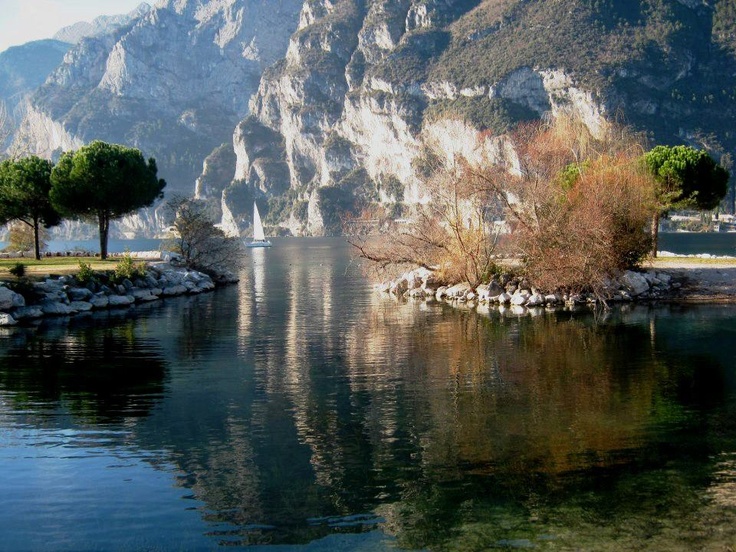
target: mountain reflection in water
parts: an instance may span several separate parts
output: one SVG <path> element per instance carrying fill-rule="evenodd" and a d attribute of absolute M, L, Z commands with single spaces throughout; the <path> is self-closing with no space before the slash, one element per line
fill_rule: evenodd
<path fill-rule="evenodd" d="M 190 549 L 283 544 L 286 548 L 367 550 L 406 549 L 477 550 L 510 547 L 601 550 L 721 548 L 736 542 L 736 373 L 734 343 L 736 311 L 732 306 L 627 308 L 596 318 L 586 313 L 481 314 L 436 303 L 397 302 L 371 292 L 345 242 L 334 239 L 283 239 L 271 249 L 248 251 L 240 285 L 211 294 L 74 319 L 45 321 L 39 328 L 10 329 L 0 334 L 0 488 L 4 488 L 0 530 L 7 550 Z"/>

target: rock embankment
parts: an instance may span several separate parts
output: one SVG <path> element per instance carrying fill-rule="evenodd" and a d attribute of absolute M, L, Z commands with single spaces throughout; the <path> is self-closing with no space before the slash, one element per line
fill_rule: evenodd
<path fill-rule="evenodd" d="M 166 262 L 147 265 L 144 276 L 117 281 L 105 275 L 99 275 L 87 282 L 80 283 L 75 276 L 62 276 L 11 288 L 9 283 L 0 283 L 0 326 L 10 326 L 48 316 L 67 316 L 99 309 L 128 307 L 137 303 L 144 303 L 168 297 L 197 294 L 212 290 L 220 283 L 230 283 L 236 280 L 231 278 L 215 281 L 209 275 L 190 269 L 175 267 Z"/>
<path fill-rule="evenodd" d="M 679 294 L 683 284 L 682 278 L 676 277 L 666 271 L 649 270 L 641 272 L 627 271 L 618 279 L 608 282 L 604 292 L 598 295 L 586 294 L 545 293 L 533 287 L 526 279 L 504 274 L 495 278 L 488 283 L 473 287 L 467 283 L 461 283 L 450 286 L 440 285 L 432 271 L 423 268 L 419 268 L 403 274 L 394 280 L 385 282 L 376 286 L 377 290 L 397 297 L 424 300 L 431 300 L 512 307 L 524 309 L 536 307 L 567 307 L 584 304 L 594 304 L 601 301 L 617 302 L 647 301 L 671 298 Z"/>

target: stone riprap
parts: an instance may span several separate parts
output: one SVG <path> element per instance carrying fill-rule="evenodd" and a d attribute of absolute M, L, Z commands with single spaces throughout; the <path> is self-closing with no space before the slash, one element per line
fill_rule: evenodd
<path fill-rule="evenodd" d="M 145 276 L 132 279 L 126 279 L 116 282 L 100 274 L 90 282 L 80 283 L 73 275 L 51 278 L 30 284 L 25 295 L 31 295 L 36 299 L 27 301 L 25 296 L 9 288 L 7 283 L 0 283 L 0 326 L 12 326 L 25 321 L 30 321 L 47 316 L 68 316 L 99 309 L 126 307 L 139 303 L 145 303 L 168 297 L 197 294 L 215 289 L 217 284 L 232 283 L 238 280 L 232 277 L 218 278 L 217 282 L 207 274 L 161 262 L 147 265 Z"/>
<path fill-rule="evenodd" d="M 516 311 L 539 307 L 568 307 L 585 304 L 595 304 L 601 301 L 614 302 L 648 301 L 675 297 L 683 285 L 665 271 L 626 271 L 618 279 L 610 281 L 602 295 L 586 294 L 542 293 L 524 279 L 508 275 L 501 275 L 487 284 L 481 284 L 474 288 L 467 282 L 450 286 L 440 285 L 431 270 L 420 268 L 405 273 L 395 279 L 374 286 L 377 291 L 401 298 L 444 301 L 448 302 L 506 307 L 513 307 Z"/>

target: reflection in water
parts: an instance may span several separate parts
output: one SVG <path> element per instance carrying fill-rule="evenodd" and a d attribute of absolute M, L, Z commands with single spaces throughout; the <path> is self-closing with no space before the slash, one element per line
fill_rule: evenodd
<path fill-rule="evenodd" d="M 170 527 L 166 542 L 200 538 L 211 545 L 309 544 L 318 549 L 334 549 L 338 538 L 345 549 L 484 549 L 533 546 L 555 549 L 689 549 L 722 547 L 736 540 L 734 456 L 736 452 L 734 351 L 722 344 L 734 342 L 736 311 L 727 307 L 631 309 L 614 312 L 605 319 L 539 310 L 532 318 L 490 310 L 482 314 L 434 303 L 400 303 L 369 293 L 342 245 L 334 240 L 278 240 L 270 251 L 252 250 L 238 287 L 187 300 L 176 300 L 138 318 L 104 325 L 15 332 L 3 339 L 0 366 L 0 423 L 16 437 L 0 442 L 0 452 L 47 429 L 34 445 L 42 450 L 62 437 L 91 454 L 90 438 L 76 430 L 104 425 L 105 438 L 94 439 L 94 449 L 141 461 L 167 477 L 158 485 L 180 491 L 163 505 L 141 495 L 137 505 L 144 519 L 164 515 L 155 525 Z M 70 540 L 67 549 L 101 541 L 91 529 Z M 79 511 L 94 511 L 82 492 L 75 494 Z M 116 484 L 109 491 L 118 495 L 138 483 Z M 22 462 L 11 461 L 5 474 L 21 471 Z M 50 523 L 63 523 L 64 515 L 56 510 Z M 94 468 L 101 478 L 110 472 L 105 465 Z"/>
<path fill-rule="evenodd" d="M 155 341 L 138 337 L 137 324 L 145 325 L 145 321 L 128 320 L 107 328 L 97 329 L 94 324 L 82 325 L 75 333 L 45 334 L 22 329 L 13 333 L 0 357 L 0 388 L 6 392 L 4 397 L 20 410 L 27 406 L 26 401 L 36 410 L 47 408 L 55 410 L 60 402 L 87 423 L 113 423 L 144 417 L 162 393 L 165 367 L 160 349 Z"/>

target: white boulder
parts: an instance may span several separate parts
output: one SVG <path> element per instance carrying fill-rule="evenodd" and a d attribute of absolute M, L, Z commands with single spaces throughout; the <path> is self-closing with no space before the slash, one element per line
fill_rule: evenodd
<path fill-rule="evenodd" d="M 17 322 L 14 318 L 14 317 L 7 313 L 0 313 L 0 326 L 13 326 L 17 324 Z"/>
<path fill-rule="evenodd" d="M 511 296 L 510 303 L 516 306 L 522 306 L 526 304 L 530 297 L 530 294 L 525 290 L 523 291 L 517 291 Z"/>
<path fill-rule="evenodd" d="M 646 277 L 640 273 L 631 271 L 626 271 L 622 277 L 622 282 L 628 291 L 630 292 L 632 296 L 636 296 L 648 291 L 649 291 L 650 285 Z"/>

